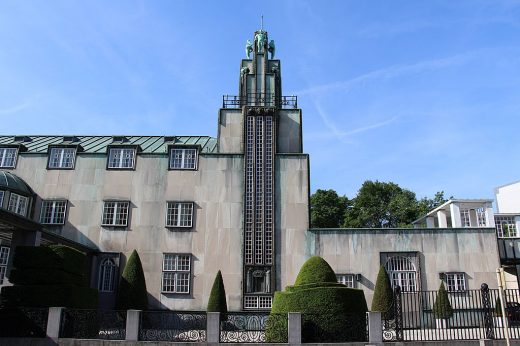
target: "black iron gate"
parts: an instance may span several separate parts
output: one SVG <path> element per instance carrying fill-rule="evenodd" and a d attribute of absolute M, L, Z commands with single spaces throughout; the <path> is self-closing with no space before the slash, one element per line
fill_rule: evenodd
<path fill-rule="evenodd" d="M 386 311 L 382 313 L 382 319 L 383 341 L 403 341 L 402 309 L 402 303 L 401 290 L 399 286 L 396 286 L 393 291 L 393 297 L 391 307 Z"/>

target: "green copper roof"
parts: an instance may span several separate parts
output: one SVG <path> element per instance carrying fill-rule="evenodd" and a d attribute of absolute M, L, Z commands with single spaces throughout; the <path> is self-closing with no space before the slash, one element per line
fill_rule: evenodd
<path fill-rule="evenodd" d="M 0 136 L 0 146 L 5 145 L 23 145 L 27 150 L 23 152 L 32 153 L 47 153 L 49 145 L 63 145 L 67 144 L 80 145 L 82 149 L 82 153 L 106 153 L 107 146 L 113 144 L 139 145 L 141 149 L 140 153 L 153 154 L 166 153 L 168 145 L 190 145 L 201 146 L 201 153 L 211 153 L 216 152 L 216 146 L 217 142 L 216 138 L 205 136 L 62 136 L 58 136 L 28 135 L 26 136 Z M 125 142 L 114 142 L 114 137 L 125 137 Z M 78 140 L 71 142 L 69 139 L 73 137 Z"/>
<path fill-rule="evenodd" d="M 33 191 L 27 183 L 16 175 L 6 171 L 0 171 L 0 190 L 8 190 L 20 193 L 27 196 L 33 195 L 34 193 Z"/>

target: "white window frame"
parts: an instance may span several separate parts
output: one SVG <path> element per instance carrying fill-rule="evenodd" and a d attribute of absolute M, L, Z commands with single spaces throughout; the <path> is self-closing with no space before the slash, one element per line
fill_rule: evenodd
<path fill-rule="evenodd" d="M 130 210 L 130 201 L 104 201 L 103 208 L 101 225 L 109 227 L 125 227 L 128 225 L 128 221 Z"/>
<path fill-rule="evenodd" d="M 122 147 L 123 148 L 115 147 L 109 147 L 107 167 L 109 169 L 134 169 L 136 160 L 136 148 Z M 124 156 L 131 152 L 131 158 Z M 127 165 L 129 161 L 132 165 Z"/>
<path fill-rule="evenodd" d="M 166 208 L 166 227 L 179 228 L 189 228 L 193 227 L 193 219 L 194 203 L 190 202 L 168 201 Z"/>
<path fill-rule="evenodd" d="M 192 254 L 164 253 L 163 256 L 163 262 L 161 282 L 161 292 L 171 294 L 190 294 L 191 290 L 191 284 Z"/>
<path fill-rule="evenodd" d="M 66 219 L 67 207 L 67 200 L 43 200 L 42 203 L 40 213 L 40 223 L 44 224 L 53 225 L 61 225 L 65 224 Z"/>
<path fill-rule="evenodd" d="M 486 227 L 487 223 L 486 208 L 482 207 L 475 209 L 477 222 L 477 227 Z"/>
<path fill-rule="evenodd" d="M 10 194 L 8 206 L 7 210 L 20 215 L 25 216 L 27 215 L 27 210 L 28 206 L 29 198 L 12 192 Z"/>
<path fill-rule="evenodd" d="M 409 257 L 405 255 L 396 254 L 389 257 L 385 265 L 385 268 L 387 272 L 391 282 L 393 288 L 397 285 L 399 285 L 401 289 L 401 292 L 416 292 L 418 289 L 418 283 L 417 279 L 418 277 L 416 267 Z"/>
<path fill-rule="evenodd" d="M 5 246 L 0 246 L 0 285 L 3 285 L 6 273 L 9 256 L 10 250 L 10 248 Z"/>
<path fill-rule="evenodd" d="M 497 230 L 497 236 L 500 238 L 515 238 L 519 237 L 518 231 L 516 225 L 515 217 L 513 216 L 507 216 L 495 215 L 495 226 Z M 504 231 L 504 225 L 508 226 L 507 227 L 507 235 Z"/>
<path fill-rule="evenodd" d="M 198 149 L 191 147 L 171 147 L 169 155 L 169 170 L 198 170 Z M 190 153 L 195 156 L 193 159 L 189 158 L 188 155 Z M 176 156 L 180 154 L 180 157 Z"/>
<path fill-rule="evenodd" d="M 466 280 L 466 276 L 464 272 L 452 272 L 450 273 L 445 273 L 446 290 L 449 292 L 465 292 L 467 288 Z"/>
<path fill-rule="evenodd" d="M 471 227 L 471 216 L 470 209 L 461 209 L 460 212 L 461 222 L 461 226 L 465 228 L 470 227 Z"/>
<path fill-rule="evenodd" d="M 355 288 L 355 284 L 356 282 L 355 278 L 355 274 L 336 274 L 337 281 L 342 284 L 345 285 L 350 288 Z"/>
<path fill-rule="evenodd" d="M 18 154 L 18 148 L 8 147 L 0 147 L 0 168 L 12 168 L 16 167 L 17 160 Z M 11 165 L 7 163 L 11 160 L 13 160 L 12 161 Z M 8 152 L 12 153 L 8 156 Z M 11 154 L 14 153 L 14 155 Z"/>
<path fill-rule="evenodd" d="M 117 265 L 116 267 L 115 261 L 111 258 L 104 258 L 101 262 L 99 267 L 99 271 L 98 288 L 99 292 L 114 292 L 115 282 L 115 276 Z"/>
<path fill-rule="evenodd" d="M 49 169 L 74 169 L 75 165 L 76 152 L 76 148 L 72 147 L 51 147 L 49 151 L 48 166 Z"/>

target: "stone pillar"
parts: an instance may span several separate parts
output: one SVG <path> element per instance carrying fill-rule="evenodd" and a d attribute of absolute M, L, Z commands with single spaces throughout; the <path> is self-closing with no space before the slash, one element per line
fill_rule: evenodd
<path fill-rule="evenodd" d="M 443 210 L 439 210 L 438 212 L 437 210 L 437 215 L 439 228 L 446 228 L 448 227 L 447 223 L 447 219 L 446 212 Z"/>
<path fill-rule="evenodd" d="M 429 216 L 427 217 L 426 218 L 426 227 L 429 228 L 435 228 L 435 226 L 434 217 Z"/>
<path fill-rule="evenodd" d="M 301 326 L 301 313 L 299 312 L 291 312 L 289 313 L 288 314 L 288 343 L 292 345 L 297 344 L 301 344 L 301 337 L 302 333 Z"/>
<path fill-rule="evenodd" d="M 450 204 L 450 208 L 452 227 L 455 228 L 461 228 L 462 226 L 460 213 L 460 209 L 458 205 L 453 203 Z"/>
<path fill-rule="evenodd" d="M 138 340 L 139 332 L 139 327 L 141 310 L 127 310 L 126 331 L 126 335 L 125 340 L 133 341 L 137 341 Z"/>
<path fill-rule="evenodd" d="M 368 338 L 368 342 L 372 344 L 383 343 L 382 336 L 382 313 L 377 311 L 371 311 L 367 313 L 368 327 L 369 333 Z"/>
<path fill-rule="evenodd" d="M 48 313 L 47 329 L 46 332 L 47 337 L 52 338 L 54 339 L 59 337 L 59 334 L 61 322 L 61 315 L 64 308 L 62 307 L 50 307 Z"/>
<path fill-rule="evenodd" d="M 207 343 L 219 343 L 220 339 L 220 312 L 207 312 Z"/>
<path fill-rule="evenodd" d="M 494 214 L 493 209 L 491 205 L 486 205 L 485 216 L 486 214 L 486 226 L 489 227 L 495 227 Z"/>

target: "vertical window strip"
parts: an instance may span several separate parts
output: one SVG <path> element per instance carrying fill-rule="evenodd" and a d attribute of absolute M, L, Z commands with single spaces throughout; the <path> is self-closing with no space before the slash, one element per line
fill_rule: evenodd
<path fill-rule="evenodd" d="M 4 191 L 0 190 L 0 208 L 4 207 L 3 206 L 3 204 L 4 194 L 5 194 Z"/>
<path fill-rule="evenodd" d="M 7 267 L 9 257 L 10 247 L 0 246 L 0 285 L 3 285 Z"/>
<path fill-rule="evenodd" d="M 98 288 L 100 292 L 114 292 L 114 286 L 115 272 L 116 266 L 113 260 L 109 258 L 105 258 L 102 262 L 100 266 L 99 275 L 99 283 Z"/>

